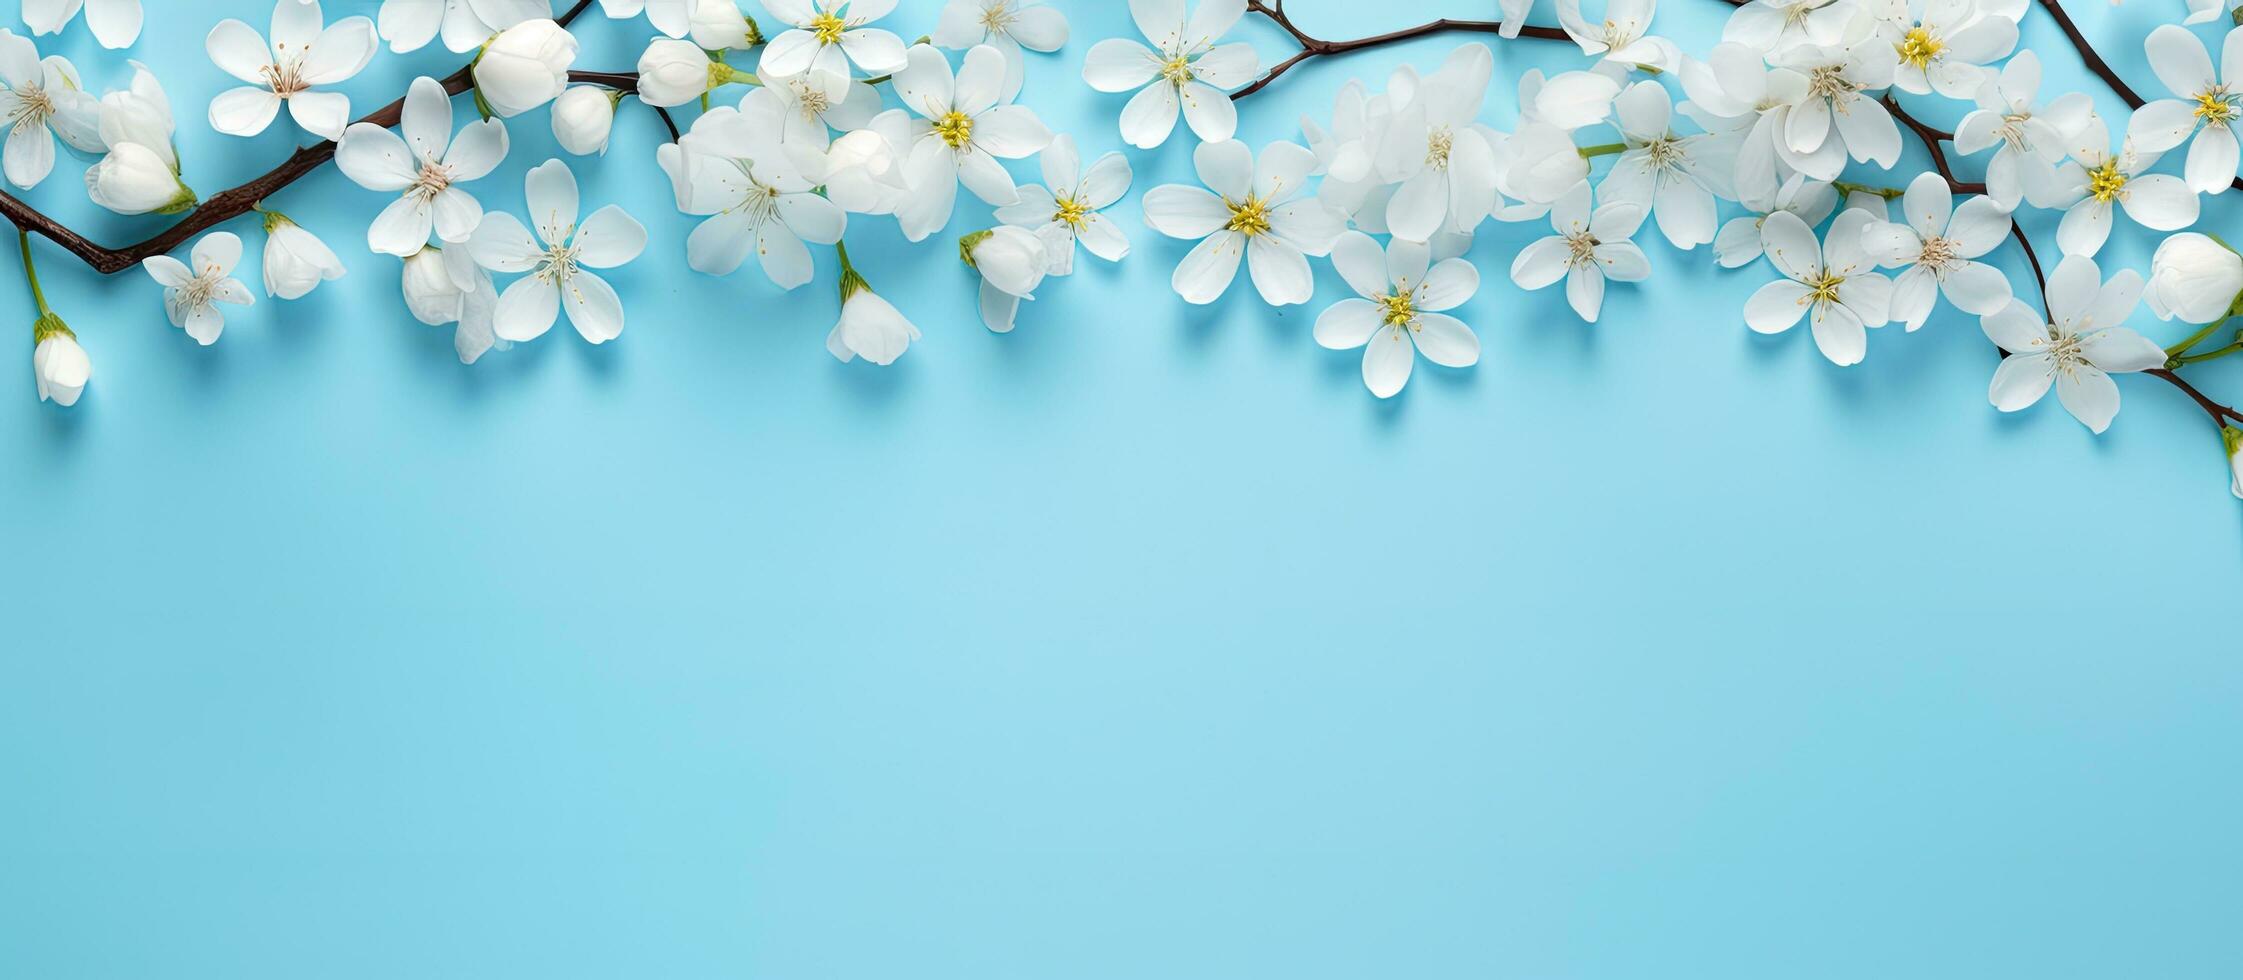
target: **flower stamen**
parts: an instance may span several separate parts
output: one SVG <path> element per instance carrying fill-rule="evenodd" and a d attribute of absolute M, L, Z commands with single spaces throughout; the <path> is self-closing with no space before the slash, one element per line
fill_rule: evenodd
<path fill-rule="evenodd" d="M 952 150 L 960 149 L 968 145 L 972 138 L 973 122 L 972 118 L 957 110 L 952 110 L 933 120 L 933 130 Z"/>
<path fill-rule="evenodd" d="M 821 45 L 831 45 L 839 43 L 843 34 L 847 29 L 846 21 L 828 11 L 822 11 L 805 26 Z"/>
<path fill-rule="evenodd" d="M 1231 215 L 1225 226 L 1229 230 L 1251 237 L 1267 234 L 1271 230 L 1267 204 L 1251 193 L 1243 202 L 1229 205 Z"/>

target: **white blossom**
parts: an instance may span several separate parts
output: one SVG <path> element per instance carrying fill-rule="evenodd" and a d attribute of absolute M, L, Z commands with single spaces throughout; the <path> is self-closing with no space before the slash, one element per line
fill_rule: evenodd
<path fill-rule="evenodd" d="M 2171 232 L 2194 223 L 2200 210 L 2197 196 L 2179 176 L 2147 173 L 2160 154 L 2143 151 L 2128 138 L 2116 152 L 2111 151 L 2108 131 L 2100 118 L 2091 115 L 2074 139 L 2071 154 L 2074 160 L 2059 171 L 2060 199 L 2072 202 L 2058 225 L 2057 242 L 2065 255 L 2093 256 L 2109 238 L 2115 205 L 2123 208 L 2128 216 L 2146 228 Z"/>
<path fill-rule="evenodd" d="M 2064 204 L 2058 170 L 2074 138 L 2092 117 L 2092 100 L 2085 92 L 2067 92 L 2041 107 L 2036 101 L 2042 71 L 2036 53 L 2025 49 L 2008 60 L 1997 77 L 1986 78 L 1975 96 L 1977 108 L 1963 117 L 1954 133 L 1955 150 L 1968 156 L 1992 147 L 1996 150 L 1986 166 L 1987 195 L 2013 211 L 2022 201 L 2041 208 Z"/>
<path fill-rule="evenodd" d="M 1359 297 L 1340 300 L 1319 316 L 1312 333 L 1322 347 L 1337 350 L 1364 348 L 1361 371 L 1366 386 L 1377 398 L 1390 398 L 1407 384 L 1417 353 L 1442 366 L 1461 368 L 1476 365 L 1481 350 L 1468 324 L 1445 312 L 1463 304 L 1479 289 L 1478 270 L 1461 256 L 1432 263 L 1428 245 L 1397 238 L 1383 251 L 1374 239 L 1356 230 L 1341 234 L 1332 247 L 1333 265 Z"/>
<path fill-rule="evenodd" d="M 1001 96 L 1008 101 L 1016 97 L 1024 85 L 1026 60 L 1022 49 L 1044 52 L 1056 51 L 1065 44 L 1070 30 L 1065 16 L 1055 7 L 1032 0 L 948 0 L 930 38 L 936 46 L 954 50 L 967 50 L 984 43 L 997 48 L 1005 58 L 1006 72 Z"/>
<path fill-rule="evenodd" d="M 87 152 L 101 152 L 105 147 L 99 132 L 99 102 L 83 90 L 74 67 L 60 55 L 41 59 L 32 41 L 0 28 L 0 120 L 9 131 L 4 151 L 0 151 L 0 165 L 10 183 L 26 188 L 38 185 L 51 173 L 55 160 L 54 135 L 60 135 L 71 147 Z"/>
<path fill-rule="evenodd" d="M 1784 211 L 1794 214 L 1810 227 L 1818 225 L 1836 209 L 1840 199 L 1831 184 L 1795 174 L 1780 187 L 1766 212 Z M 1713 250 L 1718 263 L 1725 268 L 1738 268 L 1762 257 L 1765 251 L 1760 229 L 1767 214 L 1739 216 L 1725 223 L 1713 242 Z"/>
<path fill-rule="evenodd" d="M 496 336 L 493 323 L 499 298 L 489 273 L 475 263 L 467 248 L 430 246 L 403 260 L 401 285 L 408 307 L 417 320 L 433 327 L 456 323 L 453 347 L 462 364 L 473 364 L 487 351 L 509 349 L 513 344 Z"/>
<path fill-rule="evenodd" d="M 1673 71 L 1680 63 L 1680 50 L 1669 40 L 1648 34 L 1657 0 L 1607 0 L 1600 22 L 1592 24 L 1582 14 L 1580 0 L 1557 0 L 1556 8 L 1561 27 L 1587 56 L 1599 58 L 1601 62 L 1625 70 L 1640 66 L 1659 71 Z"/>
<path fill-rule="evenodd" d="M 2202 42 L 2184 28 L 2168 24 L 2151 31 L 2145 45 L 2152 69 L 2177 98 L 2153 100 L 2137 109 L 2128 120 L 2127 139 L 2142 151 L 2155 154 L 2173 149 L 2185 141 L 2190 144 L 2184 167 L 2184 180 L 2195 193 L 2214 194 L 2224 191 L 2237 176 L 2239 158 L 2243 157 L 2234 128 L 2243 112 L 2235 86 L 2243 83 L 2243 27 L 2230 30 L 2222 43 L 2221 65 L 2216 71 Z"/>
<path fill-rule="evenodd" d="M 1894 88 L 1916 94 L 1936 93 L 1950 98 L 1965 99 L 1973 97 L 1990 73 L 1985 66 L 2010 55 L 2019 38 L 2016 20 L 1984 9 L 1977 0 L 1917 0 L 1899 8 L 1882 33 L 1898 55 L 1892 82 Z"/>
<path fill-rule="evenodd" d="M 217 67 L 249 85 L 224 92 L 210 104 L 209 117 L 213 128 L 228 135 L 249 136 L 265 131 L 285 102 L 293 119 L 303 130 L 330 140 L 339 139 L 351 118 L 349 96 L 339 92 L 313 90 L 315 86 L 333 86 L 354 77 L 370 62 L 378 47 L 374 23 L 366 17 L 349 17 L 326 27 L 318 0 L 277 0 L 272 18 L 270 43 L 251 26 L 237 19 L 221 20 L 206 38 L 206 50 Z"/>
<path fill-rule="evenodd" d="M 336 163 L 345 175 L 367 189 L 400 194 L 375 219 L 368 231 L 368 244 L 375 252 L 404 256 L 421 251 L 432 231 L 445 242 L 462 242 L 474 233 L 484 213 L 480 203 L 459 186 L 487 175 L 503 160 L 509 147 L 505 124 L 495 119 L 473 121 L 455 135 L 452 130 L 453 108 L 442 84 L 423 75 L 409 87 L 398 134 L 370 122 L 350 125 L 336 151 Z"/>
<path fill-rule="evenodd" d="M 2120 394 L 2109 374 L 2143 371 L 2164 366 L 2167 356 L 2163 348 L 2122 324 L 2137 304 L 2144 283 L 2133 270 L 2122 270 L 2105 283 L 2095 262 L 2086 256 L 2066 255 L 2048 276 L 2047 303 L 2050 316 L 2044 320 L 2017 300 L 1981 321 L 1984 333 L 2010 355 L 1998 366 L 1989 389 L 1989 401 L 2002 412 L 2015 412 L 2038 402 L 2053 385 L 2064 408 L 2096 434 L 2105 431 L 2120 407 Z"/>
<path fill-rule="evenodd" d="M 1123 197 L 1132 181 L 1131 167 L 1122 153 L 1108 151 L 1083 172 L 1073 138 L 1061 133 L 1039 156 L 1045 184 L 1020 186 L 1018 202 L 997 209 L 998 220 L 1039 233 L 1050 243 L 1051 274 L 1071 275 L 1077 243 L 1106 261 L 1120 261 L 1131 249 L 1126 233 L 1111 219 L 1099 213 Z"/>
<path fill-rule="evenodd" d="M 1200 241 L 1179 264 L 1172 278 L 1173 289 L 1190 304 L 1210 304 L 1229 288 L 1241 260 L 1247 258 L 1251 279 L 1263 299 L 1273 307 L 1307 302 L 1315 287 L 1306 256 L 1324 256 L 1344 226 L 1344 217 L 1304 191 L 1316 157 L 1299 145 L 1280 141 L 1266 146 L 1258 162 L 1245 144 L 1232 140 L 1200 144 L 1192 154 L 1196 172 L 1206 188 L 1167 184 L 1147 192 L 1142 203 L 1146 224 L 1166 236 Z"/>
<path fill-rule="evenodd" d="M 721 106 L 701 116 L 678 143 L 658 148 L 657 160 L 671 179 L 680 211 L 708 217 L 687 238 L 688 265 L 696 271 L 720 276 L 732 273 L 752 251 L 771 282 L 787 290 L 809 282 L 816 270 L 804 241 L 828 246 L 841 240 L 848 218 L 839 205 L 816 192 L 816 181 L 777 145 L 777 122 L 788 111 L 778 95 L 760 88 L 748 93 L 737 109 Z"/>
<path fill-rule="evenodd" d="M 961 240 L 961 258 L 979 274 L 979 309 L 985 326 L 993 332 L 1011 332 L 1020 302 L 1033 299 L 1033 291 L 1043 282 L 1050 269 L 1049 247 L 1043 237 L 1024 229 L 1007 224 L 968 236 Z"/>
<path fill-rule="evenodd" d="M 346 272 L 345 266 L 330 248 L 315 235 L 280 212 L 264 212 L 264 227 L 267 237 L 262 257 L 262 270 L 267 295 L 284 300 L 295 300 L 307 295 L 322 282 L 340 279 Z"/>
<path fill-rule="evenodd" d="M 1585 321 L 1595 323 L 1600 313 L 1607 279 L 1633 283 L 1649 277 L 1648 257 L 1631 240 L 1646 216 L 1643 207 L 1634 203 L 1609 201 L 1592 209 L 1592 196 L 1588 184 L 1582 184 L 1555 203 L 1549 215 L 1554 234 L 1530 243 L 1515 256 L 1511 269 L 1512 280 L 1523 289 L 1541 289 L 1564 279 L 1569 306 Z"/>
<path fill-rule="evenodd" d="M 905 352 L 911 342 L 921 339 L 921 332 L 890 303 L 876 294 L 859 278 L 845 271 L 842 284 L 843 301 L 840 315 L 826 342 L 827 350 L 841 362 L 847 363 L 859 357 L 879 366 L 890 365 Z"/>
<path fill-rule="evenodd" d="M 1494 208 L 1497 191 L 1496 154 L 1482 133 L 1471 124 L 1481 109 L 1493 66 L 1492 55 L 1483 44 L 1460 45 L 1446 60 L 1442 67 L 1417 86 L 1414 97 L 1396 111 L 1386 125 L 1376 151 L 1375 166 L 1382 181 L 1399 185 L 1390 199 L 1385 214 L 1385 226 L 1397 237 L 1425 243 L 1439 232 L 1468 233 Z"/>
<path fill-rule="evenodd" d="M 851 79 L 850 65 L 872 75 L 893 74 L 905 68 L 907 53 L 902 40 L 891 31 L 865 26 L 893 11 L 897 0 L 762 0 L 774 17 L 792 28 L 772 37 L 760 57 L 760 72 L 784 77 L 805 74 L 830 98 L 840 98 Z"/>
<path fill-rule="evenodd" d="M 191 249 L 191 266 L 167 255 L 153 256 L 143 261 L 143 268 L 163 287 L 166 313 L 173 325 L 180 327 L 199 344 L 207 346 L 215 342 L 224 328 L 224 314 L 215 306 L 219 303 L 246 306 L 255 304 L 255 298 L 241 281 L 230 276 L 244 252 L 241 240 L 230 232 L 216 232 L 204 237 Z"/>
<path fill-rule="evenodd" d="M 1180 112 L 1193 133 L 1205 143 L 1231 139 L 1236 129 L 1236 108 L 1226 92 L 1251 82 L 1260 70 L 1260 59 L 1248 43 L 1216 44 L 1245 13 L 1245 0 L 1199 0 L 1188 20 L 1185 14 L 1185 0 L 1129 0 L 1136 28 L 1152 47 L 1124 38 L 1108 38 L 1093 46 L 1086 55 L 1082 77 L 1094 90 L 1111 93 L 1137 91 L 1121 111 L 1120 133 L 1133 146 L 1148 149 L 1165 143 Z"/>
<path fill-rule="evenodd" d="M 1673 105 L 1666 87 L 1648 79 L 1629 86 L 1617 98 L 1617 125 L 1626 147 L 1597 189 L 1604 200 L 1637 204 L 1653 215 L 1663 235 L 1677 248 L 1688 249 L 1714 241 L 1716 234 L 1717 197 L 1734 197 L 1730 175 L 1738 139 L 1708 134 L 1678 135 L 1673 130 Z"/>
<path fill-rule="evenodd" d="M 618 267 L 635 259 L 646 246 L 646 230 L 615 204 L 603 207 L 578 224 L 580 204 L 577 181 L 566 163 L 555 158 L 531 170 L 526 179 L 526 200 L 537 237 L 510 213 L 487 213 L 467 245 L 478 265 L 497 273 L 526 273 L 500 293 L 493 328 L 498 338 L 516 342 L 532 340 L 546 332 L 564 310 L 579 334 L 595 345 L 616 338 L 625 326 L 622 303 L 610 284 L 591 270 Z"/>
<path fill-rule="evenodd" d="M 1900 200 L 1904 222 L 1874 221 L 1865 228 L 1864 248 L 1885 268 L 1906 268 L 1894 279 L 1888 315 L 1911 332 L 1923 325 L 1940 294 L 1966 313 L 1986 316 L 2008 304 L 2012 294 L 2006 277 L 1995 267 L 1976 260 L 2000 243 L 2011 227 L 2010 215 L 1987 196 L 1973 196 L 1957 208 L 1944 176 L 1926 172 L 1910 183 Z"/>
<path fill-rule="evenodd" d="M 1766 256 L 1786 278 L 1762 286 L 1744 305 L 1746 325 L 1758 333 L 1786 332 L 1807 314 L 1817 348 L 1833 363 L 1845 367 L 1861 362 L 1866 352 L 1866 328 L 1886 324 L 1892 289 L 1891 281 L 1875 272 L 1863 244 L 1863 229 L 1876 218 L 1862 210 L 1846 209 L 1834 220 L 1825 240 L 1819 246 L 1811 229 L 1795 214 L 1783 210 L 1768 215 L 1761 228 Z"/>
<path fill-rule="evenodd" d="M 908 239 L 917 241 L 948 224 L 961 183 L 987 204 L 1004 206 L 1019 200 L 1014 181 L 999 160 L 1024 158 L 1048 146 L 1052 134 L 1030 108 L 1004 103 L 1001 92 L 1004 63 L 995 48 L 983 44 L 967 52 L 955 77 L 945 57 L 934 46 L 921 44 L 910 49 L 907 66 L 894 77 L 894 90 L 916 118 L 907 118 L 900 109 L 883 113 L 872 121 L 904 155 L 905 175 L 914 192 L 896 214 Z"/>

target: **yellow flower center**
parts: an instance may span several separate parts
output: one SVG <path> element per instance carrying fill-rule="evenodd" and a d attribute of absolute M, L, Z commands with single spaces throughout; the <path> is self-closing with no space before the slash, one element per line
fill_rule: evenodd
<path fill-rule="evenodd" d="M 2225 124 L 2237 115 L 2238 110 L 2226 85 L 2220 85 L 2202 92 L 2196 96 L 2194 114 L 2209 123 Z"/>
<path fill-rule="evenodd" d="M 984 9 L 980 22 L 987 32 L 1003 33 L 1014 17 L 1008 9 L 1009 0 L 997 0 Z"/>
<path fill-rule="evenodd" d="M 1917 26 L 1908 30 L 1896 47 L 1901 61 L 1920 69 L 1925 68 L 1931 60 L 1942 52 L 1946 45 L 1932 35 L 1928 29 L 1922 26 Z"/>
<path fill-rule="evenodd" d="M 2088 190 L 2090 195 L 2098 201 L 2107 203 L 2123 195 L 2125 186 L 2129 178 L 2118 169 L 2118 162 L 2116 158 L 2107 160 L 2099 166 L 2088 172 Z"/>
<path fill-rule="evenodd" d="M 1807 300 L 1811 303 L 1837 302 L 1839 288 L 1845 278 L 1825 271 L 1818 278 L 1807 284 L 1811 290 Z"/>
<path fill-rule="evenodd" d="M 1270 229 L 1267 204 L 1250 194 L 1243 203 L 1229 204 L 1231 216 L 1224 227 L 1250 237 L 1266 234 Z"/>
<path fill-rule="evenodd" d="M 1378 299 L 1383 322 L 1390 327 L 1410 327 L 1415 330 L 1416 313 L 1413 292 L 1398 291 Z"/>
<path fill-rule="evenodd" d="M 1195 76 L 1188 57 L 1183 55 L 1177 55 L 1162 62 L 1159 74 L 1164 79 L 1179 86 L 1194 80 Z"/>
<path fill-rule="evenodd" d="M 1083 229 L 1092 210 L 1086 202 L 1074 198 L 1060 197 L 1056 199 L 1057 208 L 1052 219 L 1064 223 L 1077 230 Z"/>
<path fill-rule="evenodd" d="M 829 11 L 823 11 L 806 26 L 822 45 L 832 45 L 838 43 L 848 26 L 844 20 Z"/>
<path fill-rule="evenodd" d="M 956 149 L 963 148 L 972 140 L 973 120 L 964 113 L 954 110 L 945 114 L 933 121 L 933 129 L 949 147 Z"/>

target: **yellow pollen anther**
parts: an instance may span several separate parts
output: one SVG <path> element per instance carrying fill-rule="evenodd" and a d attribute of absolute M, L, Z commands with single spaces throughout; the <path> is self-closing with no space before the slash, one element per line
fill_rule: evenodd
<path fill-rule="evenodd" d="M 1060 197 L 1056 199 L 1057 209 L 1053 216 L 1053 220 L 1065 223 L 1078 231 L 1084 227 L 1092 210 L 1085 202 L 1074 198 Z"/>
<path fill-rule="evenodd" d="M 1243 203 L 1229 204 L 1231 216 L 1225 225 L 1227 229 L 1251 237 L 1267 233 L 1270 229 L 1267 204 L 1250 194 Z"/>
<path fill-rule="evenodd" d="M 1397 291 L 1377 299 L 1381 309 L 1382 321 L 1387 325 L 1393 327 L 1410 327 L 1414 330 L 1417 316 L 1414 306 L 1414 293 L 1404 291 Z"/>
<path fill-rule="evenodd" d="M 1932 59 L 1940 54 L 1946 46 L 1943 42 L 1932 36 L 1929 30 L 1921 25 L 1908 30 L 1896 46 L 1900 60 L 1919 69 L 1925 68 Z"/>
<path fill-rule="evenodd" d="M 1844 282 L 1844 277 L 1832 274 L 1826 271 L 1816 280 L 1808 284 L 1811 292 L 1807 298 L 1810 303 L 1837 302 L 1840 285 Z"/>
<path fill-rule="evenodd" d="M 843 19 L 830 12 L 822 12 L 806 26 L 823 46 L 837 44 L 847 29 L 847 24 Z"/>
<path fill-rule="evenodd" d="M 2209 123 L 2225 123 L 2236 117 L 2238 110 L 2225 84 L 2202 92 L 2196 96 L 2194 114 Z"/>
<path fill-rule="evenodd" d="M 973 119 L 961 112 L 952 110 L 933 121 L 933 130 L 952 149 L 964 148 L 972 139 Z"/>
<path fill-rule="evenodd" d="M 1181 85 L 1193 81 L 1195 77 L 1189 58 L 1183 55 L 1177 55 L 1162 62 L 1159 73 L 1160 77 L 1176 85 Z"/>
<path fill-rule="evenodd" d="M 2088 190 L 2090 195 L 2100 202 L 2108 202 L 2121 196 L 2129 177 L 2118 169 L 2118 162 L 2114 157 L 2088 172 Z"/>

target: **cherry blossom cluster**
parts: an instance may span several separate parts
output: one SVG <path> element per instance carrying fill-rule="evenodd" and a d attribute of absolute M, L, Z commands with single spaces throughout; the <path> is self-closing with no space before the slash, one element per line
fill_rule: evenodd
<path fill-rule="evenodd" d="M 2203 197 L 2243 185 L 2243 28 L 2206 38 L 2189 29 L 2227 16 L 2222 2 L 2189 0 L 2141 42 L 2168 98 L 2141 100 L 2092 55 L 2056 0 L 2036 0 L 2134 112 L 2106 120 L 2085 93 L 2043 93 L 2040 56 L 2017 45 L 2035 0 L 1685 0 L 1733 7 L 1719 36 L 1687 47 L 1654 32 L 1655 0 L 1554 0 L 1555 27 L 1531 25 L 1532 0 L 1501 0 L 1499 21 L 1446 21 L 1355 42 L 1318 40 L 1292 23 L 1280 0 L 1126 0 L 1138 36 L 1097 39 L 1080 58 L 1083 81 L 1114 99 L 1120 143 L 1141 151 L 1189 138 L 1198 184 L 1153 187 L 1141 198 L 1145 226 L 1179 244 L 1171 284 L 1185 303 L 1210 304 L 1232 290 L 1242 265 L 1254 293 L 1273 307 L 1310 302 L 1321 258 L 1354 294 L 1321 311 L 1310 334 L 1324 348 L 1360 352 L 1363 383 L 1379 399 L 1400 394 L 1420 357 L 1442 368 L 1470 368 L 1482 355 L 1466 309 L 1483 285 L 1470 248 L 1486 221 L 1548 223 L 1509 263 L 1511 284 L 1528 291 L 1558 285 L 1582 321 L 1598 320 L 1607 290 L 1653 273 L 1638 233 L 1766 277 L 1736 315 L 1753 332 L 1804 331 L 1834 366 L 1861 364 L 1873 329 L 1937 325 L 1942 305 L 1971 317 L 2004 354 L 1987 391 L 1994 409 L 2020 411 L 2049 394 L 2096 434 L 2119 412 L 2118 373 L 2154 376 L 2193 398 L 2215 423 L 2243 497 L 2243 415 L 2205 395 L 2178 371 L 2243 350 L 2243 258 L 2196 224 Z M 265 25 L 224 18 L 207 35 L 208 56 L 240 83 L 209 102 L 207 124 L 229 136 L 293 126 L 360 186 L 395 197 L 369 222 L 364 249 L 391 258 L 414 317 L 452 330 L 462 362 L 539 337 L 563 319 L 594 345 L 622 334 L 626 305 L 600 273 L 635 260 L 649 245 L 643 225 L 616 206 L 587 208 L 563 159 L 525 167 L 526 215 L 485 212 L 474 188 L 506 165 L 509 126 L 543 112 L 567 154 L 604 155 L 626 98 L 660 113 L 674 140 L 651 149 L 682 212 L 701 219 L 682 246 L 693 271 L 727 277 L 749 262 L 782 290 L 817 279 L 813 249 L 832 248 L 840 307 L 826 347 L 839 360 L 891 365 L 921 333 L 848 259 L 851 221 L 890 221 L 912 243 L 950 230 L 960 190 L 993 207 L 997 224 L 956 238 L 986 328 L 1006 333 L 1046 281 L 1072 274 L 1078 250 L 1119 262 L 1132 244 L 1111 209 L 1133 180 L 1125 151 L 1086 154 L 1019 101 L 1029 57 L 1068 45 L 1067 18 L 1038 0 L 943 0 L 936 31 L 912 42 L 881 26 L 898 0 L 762 0 L 754 17 L 736 0 L 382 0 L 374 15 L 328 19 L 318 0 L 277 0 Z M 185 215 L 178 237 L 133 258 L 161 288 L 167 319 L 204 345 L 223 335 L 224 307 L 258 300 L 237 275 L 245 243 L 214 225 L 254 212 L 262 224 L 265 297 L 292 301 L 345 274 L 346 263 L 318 234 L 262 203 L 221 213 L 186 183 L 166 89 L 135 63 L 125 86 L 95 97 L 68 60 L 41 56 L 34 39 L 0 29 L 0 176 L 25 189 L 50 177 L 61 146 L 85 159 L 89 198 L 116 213 Z M 1235 139 L 1240 102 L 1304 61 L 1443 31 L 1485 32 L 1502 44 L 1568 42 L 1582 62 L 1499 86 L 1487 43 L 1461 43 L 1435 66 L 1340 85 L 1328 117 L 1301 119 L 1301 139 L 1251 148 Z M 385 46 L 398 53 L 438 44 L 471 60 L 459 76 L 416 79 L 400 102 L 360 117 L 336 86 L 366 69 Z M 106 48 L 130 48 L 142 30 L 140 0 L 19 0 L 33 37 L 85 25 Z M 36 289 L 35 371 L 42 398 L 74 404 L 92 369 L 74 334 Z M 632 71 L 579 69 L 576 20 L 589 10 L 651 29 Z M 2095 261 L 2120 218 L 2166 237 L 2145 275 Z M 110 255 L 2 194 L 26 248 L 36 231 L 91 261 Z M 1273 65 L 1230 33 L 1249 15 L 1273 20 L 1301 49 Z M 2048 272 L 2012 217 L 2027 207 L 2061 212 Z M 2124 325 L 2143 301 L 2158 318 L 2199 328 L 2167 347 Z M 1945 98 L 1969 104 L 1953 134 L 1924 125 L 1907 107 Z M 2026 289 L 1988 261 L 2011 240 L 2035 274 Z M 1934 171 L 1899 171 L 1906 134 L 1923 145 Z"/>
<path fill-rule="evenodd" d="M 2039 57 L 2016 47 L 2028 0 L 1751 0 L 1736 5 L 1718 39 L 1697 56 L 1653 32 L 1654 0 L 1607 0 L 1597 12 L 1557 0 L 1558 31 L 1525 25 L 1528 4 L 1505 1 L 1495 33 L 1570 40 L 1587 60 L 1577 69 L 1518 78 L 1515 123 L 1502 130 L 1482 120 L 1494 60 L 1487 46 L 1468 42 L 1430 72 L 1403 65 L 1378 88 L 1355 80 L 1341 86 L 1328 119 L 1302 119 L 1303 139 L 1253 151 L 1231 139 L 1235 116 L 1208 94 L 1253 80 L 1260 63 L 1222 35 L 1248 11 L 1276 18 L 1314 56 L 1340 47 L 1302 35 L 1274 2 L 1130 0 L 1143 38 L 1100 41 L 1085 60 L 1084 80 L 1097 91 L 1132 92 L 1118 122 L 1125 141 L 1142 147 L 1167 140 L 1179 109 L 1200 143 L 1193 157 L 1202 186 L 1158 186 L 1143 198 L 1149 227 L 1196 244 L 1178 262 L 1172 285 L 1187 303 L 1211 303 L 1232 285 L 1242 258 L 1256 293 L 1271 306 L 1306 303 L 1313 293 L 1309 259 L 1325 256 L 1356 295 L 1321 313 L 1312 336 L 1326 348 L 1361 351 L 1364 384 L 1381 399 L 1402 391 L 1417 355 L 1444 367 L 1472 366 L 1480 346 L 1455 310 L 1480 282 L 1465 254 L 1482 222 L 1548 221 L 1551 232 L 1516 252 L 1508 272 L 1523 290 L 1563 284 L 1569 307 L 1593 324 L 1610 284 L 1643 281 L 1653 270 L 1634 238 L 1649 224 L 1676 250 L 1709 249 L 1714 265 L 1774 272 L 1739 311 L 1745 328 L 1774 335 L 1805 323 L 1818 351 L 1840 368 L 1865 360 L 1870 331 L 1893 323 L 1916 332 L 1943 304 L 1972 317 L 2005 354 L 1987 395 L 1999 411 L 2024 410 L 2049 393 L 2096 434 L 2110 426 L 2121 402 L 2114 374 L 2150 372 L 2196 397 L 2217 425 L 2243 497 L 2242 415 L 2205 397 L 2174 370 L 2243 350 L 2229 318 L 2243 312 L 2243 261 L 2214 236 L 2192 232 L 2202 197 L 2236 187 L 2243 106 L 2243 27 L 2219 41 L 2219 62 L 2192 31 L 2170 24 L 2149 33 L 2146 52 L 2172 98 L 2147 102 L 2125 120 L 2105 121 L 2082 92 L 2041 98 Z M 2010 238 L 2031 249 L 2011 218 L 2021 208 L 2059 209 L 2058 260 L 2042 287 L 2019 290 L 1986 258 Z M 2106 273 L 2094 261 L 2118 218 L 2167 234 L 2147 277 L 2129 269 Z M 2170 349 L 2123 325 L 2144 298 L 2157 316 L 2205 326 Z M 1951 135 L 1909 116 L 1901 98 L 1966 100 L 1973 108 Z M 1929 145 L 1937 172 L 1900 172 L 1903 122 Z M 1982 181 L 1958 180 L 1940 143 L 1983 164 Z M 2179 174 L 2154 169 L 2161 155 L 2185 148 Z"/>

